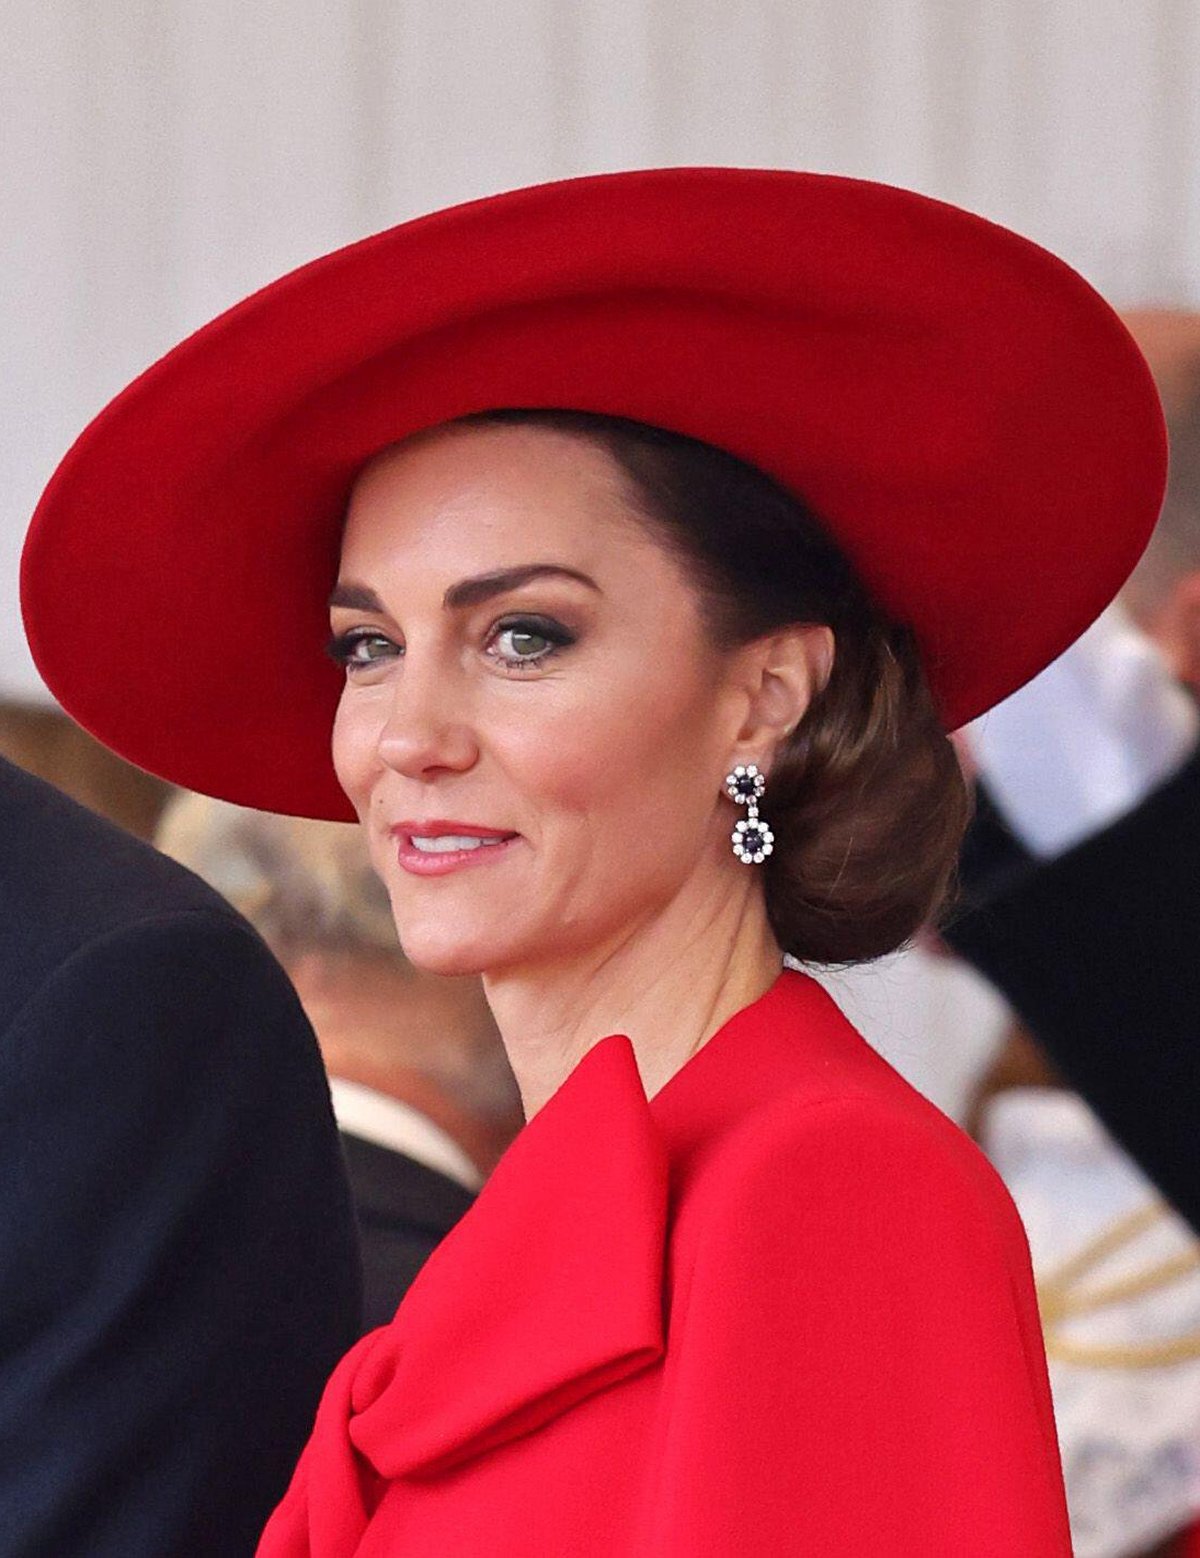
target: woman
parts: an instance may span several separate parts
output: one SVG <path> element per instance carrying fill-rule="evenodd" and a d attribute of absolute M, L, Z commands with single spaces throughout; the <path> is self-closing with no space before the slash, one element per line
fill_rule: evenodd
<path fill-rule="evenodd" d="M 361 822 L 409 958 L 434 973 L 480 972 L 517 1079 L 527 1121 L 471 1209 L 422 1270 L 391 1325 L 367 1335 L 331 1377 L 306 1454 L 262 1541 L 262 1554 L 712 1555 L 757 1554 L 1068 1555 L 1069 1539 L 1027 1246 L 1011 1200 L 976 1148 L 865 1045 L 814 981 L 782 960 L 857 961 L 897 947 L 935 910 L 948 882 L 967 809 L 947 730 L 978 714 L 1058 654 L 1114 594 L 1152 527 L 1164 475 L 1162 423 L 1146 368 L 1116 318 L 1079 278 L 1034 246 L 955 209 L 883 186 L 793 173 L 688 168 L 614 175 L 521 191 L 406 224 L 287 276 L 180 346 L 107 409 L 64 462 L 35 516 L 22 573 L 30 640 L 47 681 L 80 720 L 141 765 L 242 803 Z M 329 626 L 333 674 L 316 665 Z"/>

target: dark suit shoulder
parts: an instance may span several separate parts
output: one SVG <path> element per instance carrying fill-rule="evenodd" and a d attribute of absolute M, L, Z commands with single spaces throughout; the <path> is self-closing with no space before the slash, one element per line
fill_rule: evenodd
<path fill-rule="evenodd" d="M 1052 860 L 1036 864 L 950 923 L 944 932 L 947 942 L 1000 990 L 1065 1077 L 1081 1093 L 1109 1130 L 1193 1226 L 1200 1229 L 1200 1182 L 1195 1153 L 1195 1100 L 1200 1084 L 1200 1047 L 1195 1043 L 1200 986 L 1200 750 L 1176 774 L 1129 813 Z"/>
<path fill-rule="evenodd" d="M 191 911 L 202 911 L 244 926 L 249 934 L 255 934 L 225 900 L 197 876 L 132 835 L 71 799 L 52 785 L 0 758 L 0 1028 L 61 964 L 90 943 L 126 928 Z"/>
<path fill-rule="evenodd" d="M 0 1203 L 0 1507 L 6 1512 L 0 1552 L 83 1554 L 104 1558 L 249 1554 L 302 1449 L 324 1379 L 358 1331 L 360 1284 L 352 1222 L 325 1079 L 313 1035 L 287 976 L 247 924 L 204 907 L 187 907 L 124 924 L 92 937 L 56 965 L 0 1031 L 0 1181 L 19 1190 Z M 29 1456 L 32 1443 L 54 1445 L 53 1456 Z"/>

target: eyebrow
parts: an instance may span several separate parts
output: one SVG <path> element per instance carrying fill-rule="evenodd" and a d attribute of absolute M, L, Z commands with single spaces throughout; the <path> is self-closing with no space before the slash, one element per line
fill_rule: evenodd
<path fill-rule="evenodd" d="M 443 607 L 457 609 L 477 604 L 517 588 L 533 579 L 550 576 L 570 578 L 601 594 L 600 587 L 587 574 L 559 564 L 536 563 L 503 569 L 462 580 L 446 589 L 443 599 Z M 337 584 L 330 596 L 328 604 L 330 608 L 341 607 L 384 613 L 385 609 L 377 594 L 367 586 L 352 582 Z"/>

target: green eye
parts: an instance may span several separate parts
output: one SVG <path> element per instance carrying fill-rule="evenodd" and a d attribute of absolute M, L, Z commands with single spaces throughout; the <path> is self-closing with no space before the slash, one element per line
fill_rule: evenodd
<path fill-rule="evenodd" d="M 493 631 L 488 652 L 505 670 L 517 670 L 538 665 L 554 656 L 574 642 L 574 635 L 552 619 L 524 618 L 497 624 Z"/>
<path fill-rule="evenodd" d="M 326 644 L 326 651 L 337 664 L 347 668 L 371 664 L 390 657 L 399 651 L 392 641 L 382 634 L 359 631 L 335 636 Z"/>
<path fill-rule="evenodd" d="M 371 636 L 363 635 L 356 639 L 354 643 L 356 653 L 360 648 L 363 652 L 356 657 L 362 660 L 369 661 L 386 657 L 393 647 L 388 639 L 375 635 Z M 382 645 L 382 653 L 377 653 L 373 651 Z"/>
<path fill-rule="evenodd" d="M 520 658 L 535 657 L 544 652 L 550 645 L 550 640 L 543 634 L 525 630 L 507 629 L 500 636 L 502 640 L 507 638 L 515 655 Z"/>

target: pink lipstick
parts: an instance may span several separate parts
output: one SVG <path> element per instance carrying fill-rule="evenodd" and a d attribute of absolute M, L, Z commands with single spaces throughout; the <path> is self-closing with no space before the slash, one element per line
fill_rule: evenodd
<path fill-rule="evenodd" d="M 402 868 L 414 875 L 437 876 L 496 860 L 508 852 L 521 835 L 503 830 L 447 819 L 406 819 L 393 824 L 388 831 L 396 841 L 398 861 Z"/>

